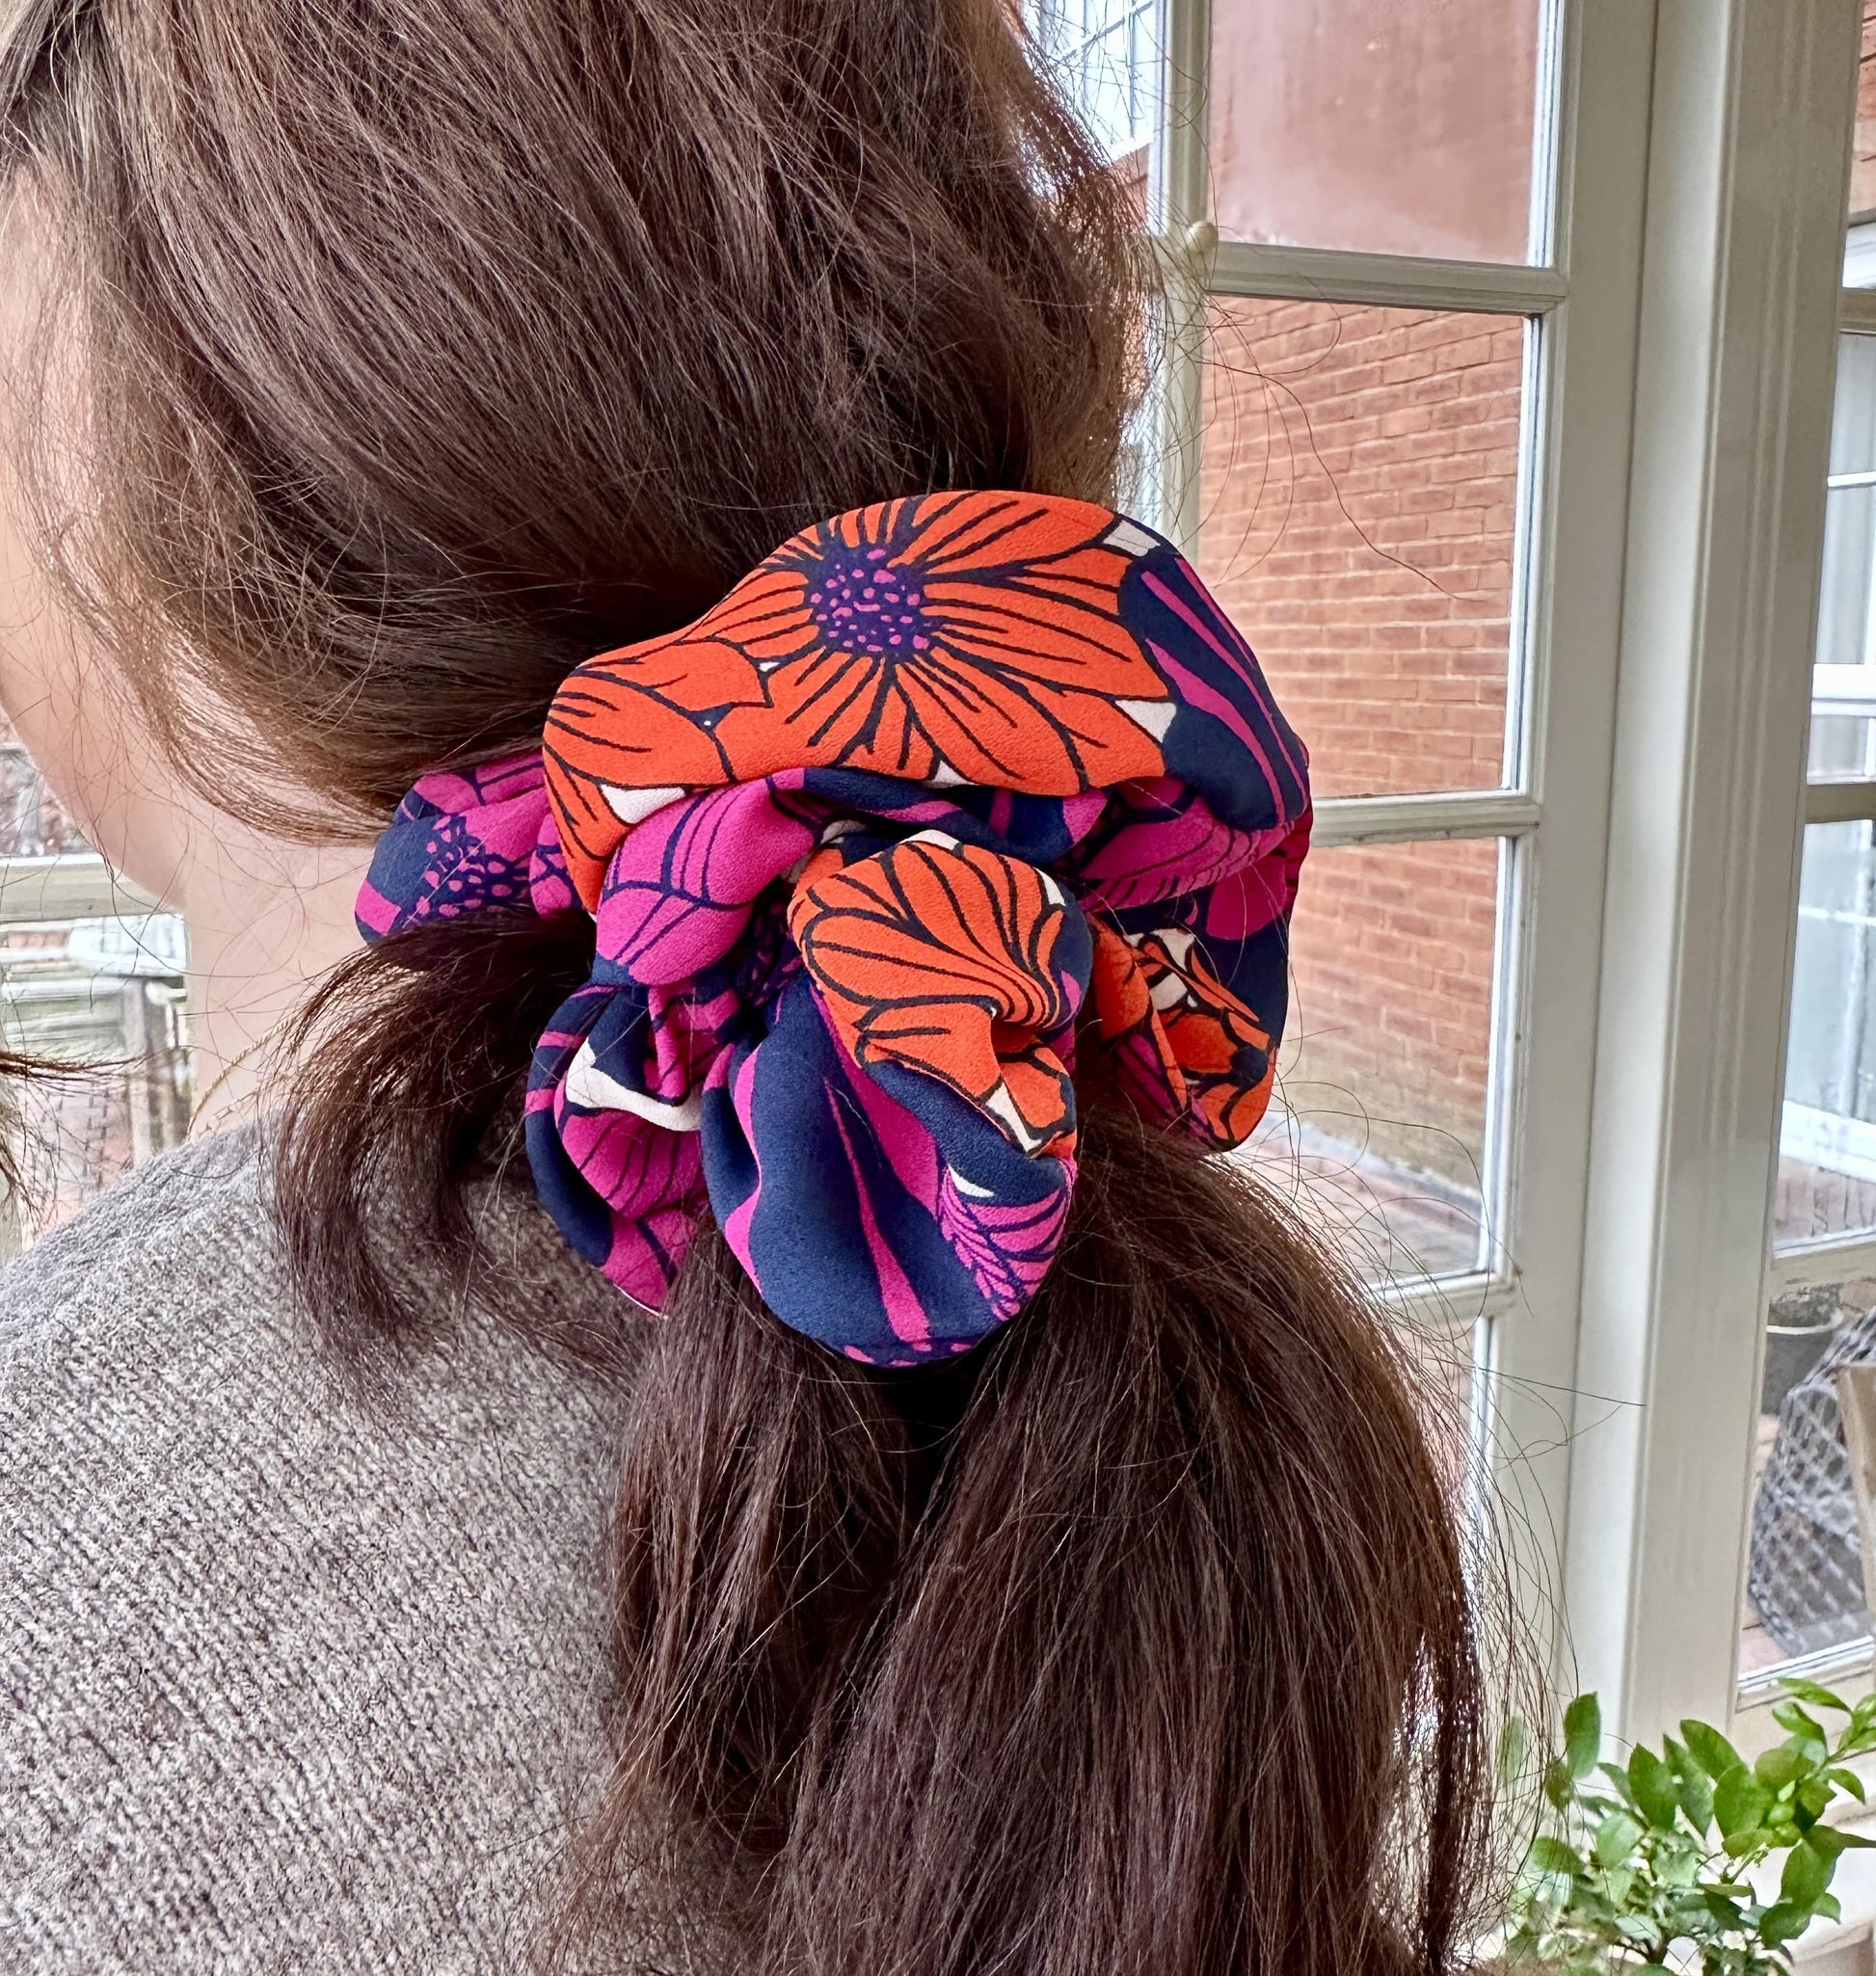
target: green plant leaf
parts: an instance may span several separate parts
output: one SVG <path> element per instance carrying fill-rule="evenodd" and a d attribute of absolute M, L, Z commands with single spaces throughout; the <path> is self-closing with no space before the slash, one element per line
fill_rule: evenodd
<path fill-rule="evenodd" d="M 1602 1725 L 1599 1702 L 1594 1694 L 1577 1696 L 1568 1705 L 1564 1714 L 1565 1759 L 1572 1776 L 1579 1780 L 1587 1776 L 1596 1765 L 1602 1739 Z"/>
<path fill-rule="evenodd" d="M 1787 1742 L 1762 1753 L 1754 1765 L 1754 1775 L 1766 1789 L 1776 1792 L 1805 1776 L 1813 1767 L 1802 1752 Z"/>
<path fill-rule="evenodd" d="M 1841 1921 L 1841 1909 L 1837 1898 L 1833 1894 L 1826 1892 L 1813 1903 L 1813 1915 L 1835 1921 Z"/>
<path fill-rule="evenodd" d="M 1615 1789 L 1622 1802 L 1634 1807 L 1634 1800 L 1625 1769 L 1612 1763 L 1602 1762 L 1596 1768 Z"/>
<path fill-rule="evenodd" d="M 1664 1749 L 1670 1766 L 1675 1776 L 1681 1806 L 1697 1829 L 1704 1834 L 1712 1820 L 1712 1783 L 1686 1747 L 1673 1738 L 1664 1738 Z"/>
<path fill-rule="evenodd" d="M 1725 1930 L 1735 1931 L 1744 1926 L 1744 1915 L 1739 1900 L 1712 1888 L 1702 1889 L 1702 1899 L 1710 1916 Z"/>
<path fill-rule="evenodd" d="M 1728 1856 L 1736 1858 L 1743 1857 L 1769 1846 L 1774 1842 L 1772 1831 L 1762 1827 L 1750 1827 L 1726 1835 L 1724 1842 L 1724 1850 Z"/>
<path fill-rule="evenodd" d="M 1646 1747 L 1638 1745 L 1632 1751 L 1627 1768 L 1628 1780 L 1637 1805 L 1650 1824 L 1666 1831 L 1674 1829 L 1679 1804 L 1678 1782 L 1669 1766 Z"/>
<path fill-rule="evenodd" d="M 1579 1855 L 1565 1842 L 1549 1835 L 1540 1834 L 1531 1841 L 1527 1856 L 1532 1863 L 1544 1872 L 1573 1875 L 1584 1870 L 1584 1862 Z"/>
<path fill-rule="evenodd" d="M 1826 1891 L 1832 1875 L 1834 1858 L 1807 1841 L 1793 1848 L 1786 1858 L 1781 1881 L 1781 1900 L 1809 1908 Z"/>
<path fill-rule="evenodd" d="M 1645 1829 L 1625 1811 L 1617 1811 L 1602 1821 L 1595 1835 L 1594 1852 L 1597 1864 L 1606 1868 L 1618 1867 L 1629 1856 Z M 1611 1899 L 1619 1901 L 1624 1897 L 1612 1892 Z"/>
<path fill-rule="evenodd" d="M 1743 1760 L 1737 1750 L 1720 1731 L 1700 1721 L 1689 1719 L 1680 1722 L 1681 1736 L 1695 1760 L 1707 1775 L 1716 1781 L 1732 1769 L 1742 1766 Z"/>
<path fill-rule="evenodd" d="M 1824 1774 L 1840 1791 L 1857 1799 L 1860 1802 L 1866 1802 L 1865 1787 L 1857 1773 L 1845 1767 L 1836 1767 Z"/>
<path fill-rule="evenodd" d="M 1816 1683 L 1800 1677 L 1781 1676 L 1780 1686 L 1792 1696 L 1814 1706 L 1825 1708 L 1848 1715 L 1853 1713 L 1851 1705 L 1836 1694 Z"/>
<path fill-rule="evenodd" d="M 1797 1701 L 1789 1700 L 1775 1705 L 1771 1712 L 1774 1720 L 1791 1734 L 1803 1740 L 1828 1744 L 1828 1736 L 1822 1725 Z"/>
<path fill-rule="evenodd" d="M 1802 1934 L 1811 1918 L 1809 1909 L 1782 1899 L 1765 1909 L 1759 1919 L 1758 1930 L 1761 1938 L 1768 1947 L 1776 1948 Z"/>
<path fill-rule="evenodd" d="M 1876 1848 L 1876 1840 L 1839 1828 L 1818 1825 L 1806 1836 L 1806 1843 L 1815 1848 L 1829 1857 L 1834 1858 L 1846 1850 Z"/>
<path fill-rule="evenodd" d="M 1771 1795 L 1741 1761 L 1720 1776 L 1713 1789 L 1713 1811 L 1722 1832 L 1729 1837 L 1759 1826 L 1770 1806 Z"/>
<path fill-rule="evenodd" d="M 1827 1808 L 1834 1795 L 1834 1789 L 1822 1775 L 1808 1777 L 1798 1784 L 1794 1793 L 1794 1804 L 1799 1814 L 1799 1824 L 1804 1825 L 1814 1824 Z"/>
<path fill-rule="evenodd" d="M 1655 1861 L 1657 1879 L 1666 1887 L 1690 1890 L 1697 1880 L 1701 1861 L 1699 1854 L 1691 1847 L 1665 1844 L 1657 1850 Z"/>
<path fill-rule="evenodd" d="M 1566 1808 L 1575 1793 L 1575 1781 L 1563 1758 L 1555 1758 L 1545 1765 L 1542 1781 L 1543 1796 L 1559 1810 Z"/>

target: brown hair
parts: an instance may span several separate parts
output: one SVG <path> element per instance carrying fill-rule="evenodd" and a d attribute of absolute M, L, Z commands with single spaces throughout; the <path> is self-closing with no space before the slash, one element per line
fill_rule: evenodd
<path fill-rule="evenodd" d="M 319 806 L 375 825 L 422 770 L 526 746 L 576 661 L 684 622 L 798 526 L 857 504 L 942 487 L 1003 486 L 1111 498 L 1141 342 L 1142 277 L 1127 197 L 1027 56 L 1001 0 L 37 0 L 0 62 L 8 147 L 55 200 L 69 243 L 90 404 L 85 525 L 48 515 L 47 548 L 80 605 L 141 655 L 130 681 L 185 771 L 289 763 Z M 1037 1300 L 992 1344 L 947 1370 L 893 1376 L 838 1362 L 773 1322 L 710 1231 L 628 1365 L 611 1340 L 552 1340 L 630 1391 L 612 1550 L 617 1767 L 576 1865 L 555 1945 L 626 1949 L 680 1917 L 703 1963 L 752 1971 L 896 1976 L 1441 1972 L 1461 1961 L 1486 1832 L 1485 1692 L 1456 1510 L 1396 1353 L 1346 1277 L 1241 1174 L 1153 1135 L 1089 1090 L 1085 1169 L 1063 1252 Z M 356 962 L 314 1001 L 279 1145 L 279 1212 L 308 1301 L 351 1360 L 427 1320 L 358 1228 L 386 1195 L 443 1252 L 499 1277 L 464 1214 L 464 1176 L 507 1149 L 530 1040 L 590 958 L 590 933 L 497 918 L 402 936 Z"/>

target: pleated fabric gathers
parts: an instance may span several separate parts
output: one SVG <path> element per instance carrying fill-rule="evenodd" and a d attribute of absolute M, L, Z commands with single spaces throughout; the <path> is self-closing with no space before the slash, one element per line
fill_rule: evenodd
<path fill-rule="evenodd" d="M 419 780 L 382 837 L 358 906 L 365 939 L 480 911 L 591 915 L 597 938 L 591 977 L 561 1006 L 534 1051 L 526 1100 L 526 1149 L 539 1195 L 573 1247 L 649 1310 L 660 1309 L 699 1217 L 710 1212 L 776 1317 L 832 1349 L 879 1366 L 912 1366 L 970 1349 L 1032 1297 L 1057 1253 L 1075 1180 L 1077 1053 L 1105 1053 L 1105 1080 L 1150 1120 L 1220 1150 L 1241 1144 L 1265 1113 L 1287 1001 L 1287 926 L 1311 824 L 1305 751 L 1275 707 L 1252 653 L 1172 545 L 1135 520 L 1077 500 L 1015 493 L 944 493 L 849 511 L 788 541 L 691 626 L 581 664 L 556 694 L 538 751 Z"/>

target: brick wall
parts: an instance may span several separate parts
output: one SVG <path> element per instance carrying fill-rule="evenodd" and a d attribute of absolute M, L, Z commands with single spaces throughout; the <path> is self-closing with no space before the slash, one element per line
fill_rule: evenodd
<path fill-rule="evenodd" d="M 1317 791 L 1339 795 L 1497 787 L 1502 775 L 1523 329 L 1515 320 L 1298 303 L 1235 301 L 1219 305 L 1208 369 L 1200 564 L 1207 580 L 1252 641 L 1286 709 L 1310 747 Z M 1284 1074 L 1292 1106 L 1322 1130 L 1406 1166 L 1470 1188 L 1482 1153 L 1497 879 L 1495 844 L 1451 843 L 1321 851 L 1307 869 L 1294 931 L 1296 1004 Z"/>
<path fill-rule="evenodd" d="M 1876 0 L 1866 0 L 1863 15 L 1854 146 L 1848 210 L 1852 221 L 1876 216 Z"/>

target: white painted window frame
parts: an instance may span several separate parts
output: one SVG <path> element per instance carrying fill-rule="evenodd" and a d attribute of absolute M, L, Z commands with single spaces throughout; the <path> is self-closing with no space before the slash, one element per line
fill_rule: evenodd
<path fill-rule="evenodd" d="M 1849 153 L 1861 21 L 1860 0 L 1660 0 L 1631 541 L 1625 569 L 1623 643 L 1578 1389 L 1610 1396 L 1599 1453 L 1572 1462 L 1565 1596 L 1586 1669 L 1636 1733 L 1650 1733 L 1689 1713 L 1732 1721 L 1748 1743 L 1777 1734 L 1761 1712 L 1770 1684 L 1735 1678 L 1767 1297 L 1798 1281 L 1770 1257 L 1803 826 L 1816 800 L 1805 778 Z"/>
<path fill-rule="evenodd" d="M 1537 201 L 1532 266 L 1219 242 L 1211 213 L 1204 141 L 1209 0 L 1166 0 L 1166 118 L 1150 185 L 1150 211 L 1169 270 L 1161 456 L 1162 525 L 1189 547 L 1198 535 L 1203 335 L 1209 295 L 1261 296 L 1512 315 L 1531 321 L 1505 788 L 1320 803 L 1316 842 L 1332 845 L 1489 838 L 1504 843 L 1485 1193 L 1493 1266 L 1472 1275 L 1393 1287 L 1382 1295 L 1413 1322 L 1471 1334 L 1479 1429 L 1498 1452 L 1496 1473 L 1522 1583 L 1554 1587 L 1565 1569 L 1561 1509 L 1567 1500 L 1602 897 L 1648 117 L 1650 7 L 1642 0 L 1563 0 L 1548 24 L 1539 100 L 1556 104 L 1539 120 L 1535 178 L 1555 193 Z M 1568 1652 L 1561 1630 L 1542 1646 Z M 1555 1612 L 1540 1592 L 1533 1615 Z"/>
<path fill-rule="evenodd" d="M 1513 700 L 1505 789 L 1322 803 L 1318 842 L 1335 844 L 1488 837 L 1505 840 L 1487 1203 L 1500 1264 L 1475 1277 L 1409 1287 L 1399 1302 L 1417 1322 L 1477 1326 L 1477 1366 L 1516 1567 L 1533 1589 L 1529 1618 L 1563 1680 L 1597 1687 L 1618 1728 L 1648 1735 L 1690 1712 L 1753 1732 L 1755 1701 L 1734 1679 L 1766 1299 L 1780 1288 L 1876 1264 L 1876 1243 L 1811 1244 L 1771 1257 L 1770 1234 L 1803 823 L 1876 814 L 1876 786 L 1804 783 L 1844 200 L 1862 8 L 1855 0 L 1563 0 L 1547 42 L 1557 114 L 1538 145 L 1556 155 L 1554 209 L 1538 215 L 1530 268 L 1219 242 L 1210 207 L 1204 139 L 1211 0 L 1166 0 L 1165 118 L 1154 159 L 1149 211 L 1169 275 L 1159 445 L 1162 525 L 1188 547 L 1197 537 L 1204 319 L 1208 293 L 1519 314 L 1539 323 L 1528 390 Z M 1844 324 L 1876 328 L 1876 295 L 1844 298 Z"/>

